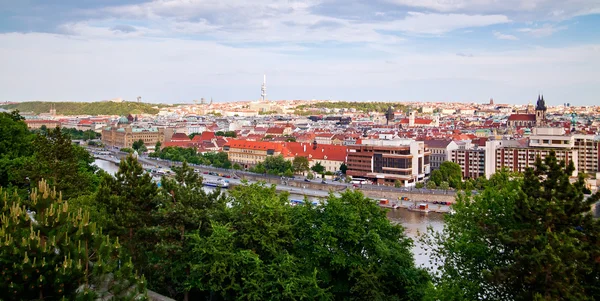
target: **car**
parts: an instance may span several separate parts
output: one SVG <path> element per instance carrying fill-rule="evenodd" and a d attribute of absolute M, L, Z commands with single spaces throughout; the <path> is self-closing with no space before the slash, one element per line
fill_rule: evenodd
<path fill-rule="evenodd" d="M 327 183 L 324 179 L 323 181 L 322 179 L 321 184 L 327 184 Z"/>
<path fill-rule="evenodd" d="M 209 172 L 205 171 L 204 170 L 203 174 L 209 174 Z"/>
<path fill-rule="evenodd" d="M 310 180 L 305 178 L 304 181 L 307 182 L 312 182 Z"/>

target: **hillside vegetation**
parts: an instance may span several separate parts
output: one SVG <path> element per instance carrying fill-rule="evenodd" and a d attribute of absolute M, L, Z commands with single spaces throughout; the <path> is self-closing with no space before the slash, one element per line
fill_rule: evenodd
<path fill-rule="evenodd" d="M 113 102 L 46 102 L 36 101 L 34 102 L 25 102 L 14 104 L 0 106 L 1 107 L 8 110 L 18 110 L 21 112 L 33 112 L 36 114 L 42 113 L 50 111 L 51 105 L 54 106 L 58 115 L 116 115 L 139 114 L 147 113 L 148 114 L 157 114 L 159 110 L 154 107 L 164 107 L 167 105 L 159 104 L 154 104 L 130 102 L 117 103 Z"/>
<path fill-rule="evenodd" d="M 334 109 L 348 109 L 353 108 L 358 111 L 365 112 L 384 112 L 390 107 L 388 106 L 393 106 L 397 110 L 406 110 L 406 106 L 404 104 L 387 102 L 353 102 L 342 101 L 338 102 L 323 102 L 307 105 L 301 105 L 296 108 L 296 113 L 303 115 L 311 114 L 310 109 L 319 109 L 323 108 Z"/>

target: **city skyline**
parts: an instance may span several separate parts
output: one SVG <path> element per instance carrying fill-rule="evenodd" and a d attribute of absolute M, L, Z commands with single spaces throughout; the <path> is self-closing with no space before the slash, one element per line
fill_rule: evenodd
<path fill-rule="evenodd" d="M 454 1 L 421 1 L 399 0 L 365 1 L 214 1 L 61 1 L 52 5 L 44 1 L 2 2 L 0 27 L 1 101 L 45 100 L 50 101 L 96 101 L 120 97 L 132 101 L 141 94 L 145 102 L 186 103 L 201 97 L 214 97 L 215 101 L 259 100 L 264 73 L 269 76 L 269 99 L 327 99 L 357 101 L 414 101 L 483 102 L 492 98 L 498 103 L 525 104 L 543 91 L 549 104 L 594 105 L 600 92 L 600 33 L 593 29 L 600 26 L 600 3 L 593 1 Z"/>

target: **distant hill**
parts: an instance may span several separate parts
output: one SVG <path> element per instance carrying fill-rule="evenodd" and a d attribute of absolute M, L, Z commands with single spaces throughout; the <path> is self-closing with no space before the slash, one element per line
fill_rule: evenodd
<path fill-rule="evenodd" d="M 55 107 L 57 115 L 116 115 L 139 114 L 157 114 L 159 110 L 154 107 L 166 107 L 169 105 L 159 104 L 154 104 L 131 102 L 123 102 L 119 103 L 113 102 L 47 102 L 35 101 L 33 102 L 24 102 L 16 104 L 2 105 L 0 107 L 10 111 L 15 109 L 21 112 L 33 112 L 36 114 L 48 112 L 50 111 L 51 105 Z"/>

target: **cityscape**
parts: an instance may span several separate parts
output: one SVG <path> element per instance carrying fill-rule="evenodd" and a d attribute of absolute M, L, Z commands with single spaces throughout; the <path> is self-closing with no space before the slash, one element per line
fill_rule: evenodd
<path fill-rule="evenodd" d="M 225 1 L 208 0 L 36 1 L 0 3 L 4 23 L 0 22 L 0 194 L 0 300 L 208 300 L 404 300 L 409 301 L 484 300 L 600 300 L 600 31 L 600 3 L 593 1 L 516 0 L 512 1 L 305 0 Z"/>

